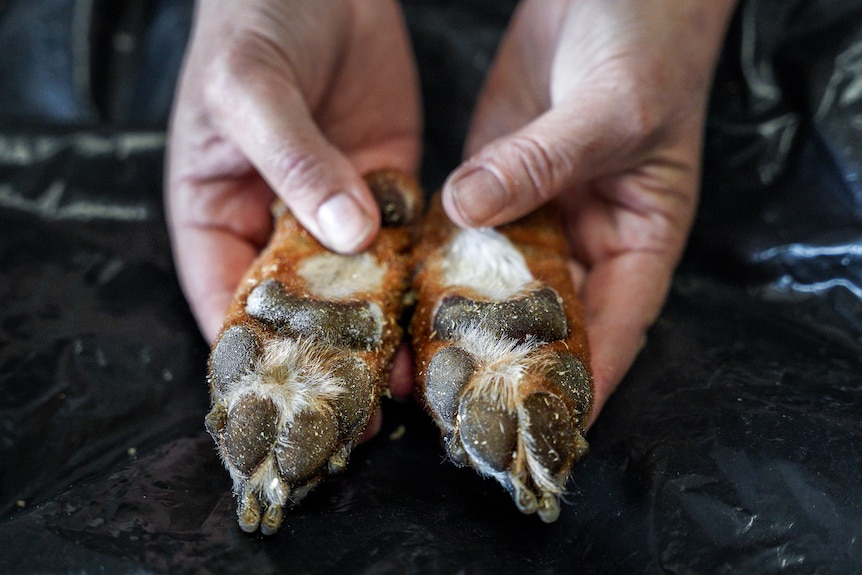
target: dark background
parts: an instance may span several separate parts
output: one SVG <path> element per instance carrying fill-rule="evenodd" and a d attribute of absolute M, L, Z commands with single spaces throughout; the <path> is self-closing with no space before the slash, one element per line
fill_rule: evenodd
<path fill-rule="evenodd" d="M 435 427 L 414 404 L 386 401 L 384 430 L 355 451 L 347 473 L 324 484 L 290 515 L 276 537 L 243 534 L 236 525 L 229 481 L 202 426 L 209 404 L 204 376 L 207 351 L 176 282 L 164 221 L 161 194 L 166 119 L 192 16 L 188 0 L 0 0 L 0 573 L 849 573 L 862 571 L 862 209 L 862 5 L 859 1 L 744 0 L 734 20 L 713 90 L 706 146 L 702 204 L 691 241 L 668 302 L 639 359 L 589 435 L 592 452 L 575 470 L 560 520 L 550 526 L 520 515 L 498 485 L 445 462 Z M 421 72 L 426 110 L 425 186 L 434 189 L 457 163 L 472 105 L 514 1 L 404 1 Z"/>

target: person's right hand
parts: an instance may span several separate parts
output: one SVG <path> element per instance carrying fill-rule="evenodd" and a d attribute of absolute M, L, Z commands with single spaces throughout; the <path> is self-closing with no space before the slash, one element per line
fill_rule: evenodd
<path fill-rule="evenodd" d="M 399 7 L 394 0 L 312 2 L 297 0 L 199 0 L 194 29 L 173 111 L 169 145 L 166 204 L 176 264 L 183 289 L 206 339 L 214 341 L 238 282 L 267 241 L 272 230 L 270 206 L 277 194 L 310 232 L 326 246 L 343 254 L 361 250 L 372 241 L 379 226 L 379 210 L 360 174 L 385 166 L 416 173 L 420 154 L 420 115 L 417 76 Z"/>

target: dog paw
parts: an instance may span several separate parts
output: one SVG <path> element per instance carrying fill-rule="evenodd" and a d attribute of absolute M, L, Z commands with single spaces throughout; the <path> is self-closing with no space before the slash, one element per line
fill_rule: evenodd
<path fill-rule="evenodd" d="M 572 467 L 589 450 L 584 435 L 593 396 L 587 343 L 580 304 L 573 290 L 565 259 L 566 249 L 561 227 L 553 214 L 546 210 L 497 230 L 458 229 L 449 224 L 437 200 L 428 216 L 414 259 L 420 264 L 413 284 L 419 297 L 411 328 L 418 369 L 417 382 L 426 405 L 441 430 L 449 457 L 457 464 L 471 466 L 483 475 L 493 477 L 510 492 L 518 508 L 525 513 L 537 513 L 545 523 L 556 520 L 560 512 L 560 499 Z"/>
<path fill-rule="evenodd" d="M 362 254 L 346 256 L 329 252 L 304 230 L 286 208 L 278 208 L 275 233 L 238 288 L 224 326 L 210 354 L 208 375 L 213 406 L 205 421 L 231 478 L 238 503 L 238 522 L 243 531 L 273 533 L 281 526 L 284 510 L 299 502 L 322 478 L 345 469 L 351 451 L 376 408 L 386 387 L 390 363 L 403 334 L 399 323 L 410 272 L 410 235 L 407 227 L 421 211 L 422 193 L 411 177 L 385 169 L 368 175 L 366 180 L 381 207 L 383 227 L 373 245 Z"/>

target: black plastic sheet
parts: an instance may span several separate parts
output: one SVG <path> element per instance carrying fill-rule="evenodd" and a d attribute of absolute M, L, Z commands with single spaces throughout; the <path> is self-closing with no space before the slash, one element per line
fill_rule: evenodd
<path fill-rule="evenodd" d="M 744 2 L 737 15 L 718 74 L 711 107 L 702 206 L 689 250 L 668 302 L 638 361 L 589 434 L 592 451 L 575 470 L 561 518 L 550 526 L 520 515 L 498 485 L 445 462 L 434 424 L 414 404 L 385 401 L 384 428 L 379 436 L 356 450 L 346 473 L 322 485 L 295 510 L 275 537 L 243 534 L 236 525 L 228 478 L 202 425 L 208 404 L 204 378 L 206 351 L 175 280 L 162 210 L 163 130 L 132 130 L 168 113 L 155 95 L 150 112 L 136 118 L 116 78 L 146 78 L 143 53 L 134 49 L 91 68 L 86 91 L 69 87 L 75 64 L 58 60 L 50 83 L 23 62 L 53 48 L 21 25 L 49 15 L 23 0 L 0 3 L 0 46 L 19 46 L 0 69 L 0 183 L 0 573 L 54 573 L 522 573 L 850 573 L 862 570 L 862 256 L 859 167 L 862 156 L 862 15 L 854 2 Z M 470 107 L 512 3 L 404 2 L 423 72 L 428 118 L 426 181 L 432 187 L 456 163 Z M 107 3 L 38 2 L 85 12 L 93 29 L 87 43 L 111 37 L 123 21 L 136 38 L 152 37 L 166 13 L 188 15 L 188 2 L 127 3 L 147 8 L 131 17 Z M 13 105 L 9 98 L 28 83 L 70 107 Z M 164 48 L 165 76 L 175 78 L 176 46 Z"/>

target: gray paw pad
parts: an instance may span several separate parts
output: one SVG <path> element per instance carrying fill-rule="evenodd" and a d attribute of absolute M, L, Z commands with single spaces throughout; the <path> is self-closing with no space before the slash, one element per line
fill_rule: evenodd
<path fill-rule="evenodd" d="M 368 367 L 361 359 L 354 357 L 349 357 L 337 364 L 333 370 L 333 374 L 341 380 L 348 391 L 339 395 L 335 400 L 336 408 L 343 425 L 346 434 L 351 435 L 365 420 L 369 405 L 373 403 L 376 390 L 372 374 Z"/>
<path fill-rule="evenodd" d="M 501 472 L 508 469 L 513 459 L 516 447 L 518 428 L 517 418 L 495 402 L 483 396 L 474 395 L 461 402 L 459 409 L 460 433 L 463 446 L 472 459 L 481 463 L 496 472 Z"/>
<path fill-rule="evenodd" d="M 362 350 L 372 350 L 380 344 L 382 328 L 382 313 L 377 305 L 366 302 L 336 302 L 304 299 L 286 293 L 280 283 L 272 279 L 268 279 L 256 286 L 249 295 L 246 304 L 246 311 L 252 317 L 269 325 L 282 334 L 292 338 L 304 337 L 317 339 L 337 347 Z"/>
<path fill-rule="evenodd" d="M 269 452 L 276 438 L 277 411 L 273 403 L 270 399 L 250 394 L 239 399 L 228 414 L 223 431 L 224 435 L 224 446 L 227 458 L 241 473 L 248 475 L 256 468 Z"/>
<path fill-rule="evenodd" d="M 222 396 L 230 384 L 237 382 L 244 373 L 253 367 L 256 358 L 259 352 L 259 343 L 253 331 L 246 326 L 236 325 L 226 330 L 222 335 L 211 354 L 210 365 L 211 381 L 218 397 Z"/>
<path fill-rule="evenodd" d="M 478 301 L 459 296 L 450 296 L 443 299 L 435 317 L 433 328 L 440 339 L 453 339 L 457 329 L 470 325 L 480 325 L 499 337 L 508 337 L 522 342 L 531 337 L 543 342 L 547 342 L 565 339 L 568 333 L 566 316 L 558 294 L 552 288 L 544 287 L 524 297 L 500 302 Z"/>
<path fill-rule="evenodd" d="M 565 404 L 560 398 L 548 393 L 540 392 L 529 395 L 524 401 L 523 406 L 528 415 L 527 436 L 531 438 L 529 449 L 537 461 L 553 475 L 558 474 L 572 459 L 570 448 L 574 441 L 576 431 L 570 418 Z"/>
<path fill-rule="evenodd" d="M 435 354 L 429 364 L 426 377 L 426 387 L 425 396 L 429 406 L 450 428 L 454 423 L 455 418 L 461 393 L 473 374 L 475 367 L 473 360 L 469 353 L 456 346 L 451 346 L 442 349 Z"/>
<path fill-rule="evenodd" d="M 303 411 L 296 415 L 292 424 L 285 435 L 274 450 L 278 466 L 284 479 L 291 484 L 300 484 L 313 477 L 324 466 L 331 456 L 338 437 L 338 430 L 336 421 L 324 412 L 312 411 Z"/>
<path fill-rule="evenodd" d="M 556 361 L 551 364 L 546 373 L 547 379 L 571 399 L 575 414 L 579 416 L 589 411 L 592 396 L 590 375 L 582 362 L 572 355 L 562 353 L 557 355 Z"/>

